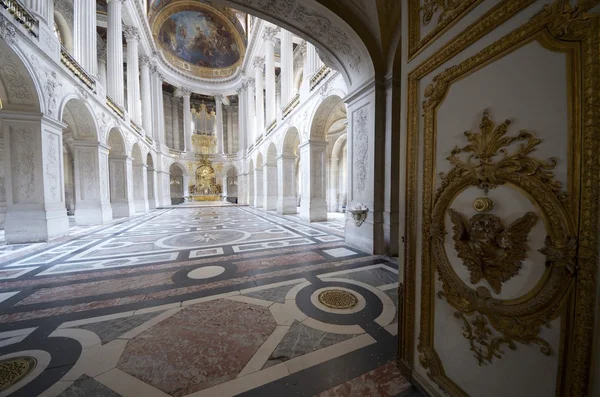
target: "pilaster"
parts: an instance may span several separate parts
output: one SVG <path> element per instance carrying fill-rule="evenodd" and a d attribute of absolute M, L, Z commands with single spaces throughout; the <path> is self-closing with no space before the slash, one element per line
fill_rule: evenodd
<path fill-rule="evenodd" d="M 325 153 L 327 145 L 327 141 L 317 141 L 309 140 L 300 146 L 300 155 L 301 159 L 300 164 L 303 177 L 302 180 L 300 218 L 305 221 L 314 222 L 327 221 L 327 210 L 325 185 L 326 177 L 325 171 L 326 167 L 325 160 Z"/>
<path fill-rule="evenodd" d="M 282 215 L 293 214 L 297 214 L 296 184 L 295 165 L 295 156 L 283 155 L 277 159 L 278 194 L 277 205 L 277 213 Z"/>
<path fill-rule="evenodd" d="M 107 94 L 120 106 L 124 107 L 124 84 L 123 61 L 122 20 L 122 10 L 123 0 L 107 0 L 108 6 L 107 41 Z"/>

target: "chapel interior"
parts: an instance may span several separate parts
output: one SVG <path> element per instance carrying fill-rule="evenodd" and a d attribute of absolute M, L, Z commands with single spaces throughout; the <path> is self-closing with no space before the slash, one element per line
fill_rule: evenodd
<path fill-rule="evenodd" d="M 0 397 L 280 397 L 600 397 L 600 0 L 0 0 Z"/>

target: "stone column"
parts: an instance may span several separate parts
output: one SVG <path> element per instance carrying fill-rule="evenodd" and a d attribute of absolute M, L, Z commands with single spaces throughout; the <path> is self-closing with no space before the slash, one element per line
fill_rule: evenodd
<path fill-rule="evenodd" d="M 255 69 L 255 100 L 256 118 L 256 122 L 255 139 L 257 139 L 264 134 L 265 120 L 264 104 L 263 81 L 264 81 L 263 74 L 263 69 L 265 62 L 265 57 L 256 57 L 253 64 Z"/>
<path fill-rule="evenodd" d="M 278 183 L 277 210 L 278 214 L 284 215 L 297 213 L 296 183 L 295 170 L 295 156 L 284 154 L 277 159 L 277 173 Z"/>
<path fill-rule="evenodd" d="M 244 83 L 237 91 L 238 99 L 238 104 L 239 108 L 238 113 L 238 136 L 239 148 L 244 154 L 247 147 L 246 142 L 246 128 L 247 124 L 246 115 L 246 100 L 245 102 L 246 87 Z"/>
<path fill-rule="evenodd" d="M 315 47 L 311 43 L 307 42 L 306 47 L 306 59 L 304 65 L 304 81 L 310 81 L 310 79 L 314 74 L 318 72 L 323 65 L 318 55 Z"/>
<path fill-rule="evenodd" d="M 233 127 L 233 110 L 231 106 L 227 108 L 227 113 L 226 111 L 227 117 L 227 154 L 234 154 L 233 139 L 234 134 Z"/>
<path fill-rule="evenodd" d="M 339 209 L 338 201 L 339 193 L 339 158 L 333 156 L 329 161 L 329 193 L 328 212 L 337 212 Z"/>
<path fill-rule="evenodd" d="M 156 209 L 158 206 L 157 182 L 157 172 L 154 168 L 149 166 L 147 169 L 147 184 L 149 209 Z"/>
<path fill-rule="evenodd" d="M 255 170 L 249 168 L 248 173 L 248 180 L 247 189 L 248 205 L 250 206 L 254 206 L 255 204 L 255 199 L 254 195 L 255 191 Z"/>
<path fill-rule="evenodd" d="M 263 168 L 255 168 L 254 175 L 254 204 L 256 208 L 263 208 Z"/>
<path fill-rule="evenodd" d="M 74 31 L 73 35 L 74 45 L 74 57 L 85 70 L 93 76 L 97 75 L 97 50 L 96 11 L 96 0 L 79 0 L 73 2 L 74 8 Z"/>
<path fill-rule="evenodd" d="M 152 107 L 153 139 L 160 143 L 165 143 L 164 103 L 163 105 L 162 76 L 154 65 L 150 68 L 153 89 L 152 92 Z"/>
<path fill-rule="evenodd" d="M 128 111 L 132 120 L 137 124 L 141 126 L 142 120 L 141 121 L 140 82 L 139 59 L 138 47 L 140 38 L 138 29 L 129 26 L 124 30 L 127 41 L 127 83 L 128 93 L 127 97 L 128 103 Z"/>
<path fill-rule="evenodd" d="M 124 107 L 124 88 L 123 57 L 122 26 L 122 10 L 123 0 L 107 0 L 108 6 L 107 51 L 107 58 L 108 62 L 107 67 L 107 94 L 120 106 Z"/>
<path fill-rule="evenodd" d="M 5 190 L 6 188 L 7 209 L 4 227 L 7 244 L 41 242 L 64 235 L 69 231 L 69 223 L 64 202 L 65 198 L 63 178 L 63 155 L 62 132 L 66 125 L 43 115 L 26 114 L 3 111 L 0 115 L 0 128 L 4 138 Z"/>
<path fill-rule="evenodd" d="M 108 159 L 109 147 L 103 144 L 99 144 L 94 142 L 81 142 L 75 141 L 73 150 L 74 162 L 75 195 L 76 199 L 75 221 L 77 225 L 98 225 L 105 224 L 112 220 L 113 216 L 108 189 Z"/>
<path fill-rule="evenodd" d="M 216 121 L 217 119 L 216 128 L 217 143 L 216 154 L 224 154 L 223 129 L 223 108 L 222 104 L 224 96 L 220 94 L 214 95 L 216 106 Z"/>
<path fill-rule="evenodd" d="M 257 138 L 255 106 L 255 97 L 254 93 L 255 79 L 249 79 L 247 83 L 247 100 L 246 104 L 247 116 L 245 121 L 246 129 L 246 133 L 248 146 L 253 145 Z"/>
<path fill-rule="evenodd" d="M 281 85 L 281 106 L 282 108 L 288 105 L 294 96 L 294 63 L 293 40 L 292 33 L 281 28 L 280 39 L 281 37 L 281 73 L 280 77 Z"/>
<path fill-rule="evenodd" d="M 263 38 L 265 41 L 266 50 L 265 63 L 265 75 L 266 97 L 266 114 L 265 127 L 270 125 L 276 118 L 277 113 L 276 108 L 276 89 L 274 55 L 275 41 L 277 36 L 278 30 L 277 28 L 266 27 Z"/>
<path fill-rule="evenodd" d="M 184 171 L 183 176 L 183 195 L 186 201 L 189 201 L 190 193 L 189 187 L 190 185 L 190 176 L 185 173 Z"/>
<path fill-rule="evenodd" d="M 41 20 L 41 22 L 53 28 L 54 18 L 54 0 L 24 0 L 25 6 L 37 17 Z M 95 18 L 95 1 L 94 4 L 94 12 L 93 14 Z"/>
<path fill-rule="evenodd" d="M 100 84 L 106 89 L 107 85 L 107 65 L 106 56 L 107 55 L 103 54 L 102 55 L 98 54 L 98 61 L 97 59 L 98 64 L 97 68 L 98 72 L 98 79 Z"/>
<path fill-rule="evenodd" d="M 263 168 L 263 208 L 267 211 L 276 210 L 277 208 L 278 189 L 277 184 L 277 162 L 271 162 L 265 161 Z"/>
<path fill-rule="evenodd" d="M 110 195 L 113 214 L 114 218 L 123 217 L 128 217 L 135 214 L 135 206 L 133 194 L 133 173 L 132 158 L 125 156 L 109 156 L 110 182 Z"/>
<path fill-rule="evenodd" d="M 152 129 L 152 87 L 150 73 L 150 58 L 144 55 L 139 58 L 141 68 L 140 66 L 141 78 L 141 119 L 143 130 L 147 136 L 153 136 Z"/>
<path fill-rule="evenodd" d="M 238 174 L 238 204 L 240 204 L 244 205 L 248 204 L 248 197 L 247 186 L 248 174 Z"/>
<path fill-rule="evenodd" d="M 158 173 L 158 180 L 159 202 L 161 207 L 169 206 L 173 203 L 171 202 L 170 185 L 170 172 L 160 171 Z"/>
<path fill-rule="evenodd" d="M 314 141 L 310 140 L 300 146 L 300 155 L 301 159 L 300 164 L 303 177 L 302 182 L 301 196 L 300 219 L 307 221 L 312 222 L 327 221 L 327 211 L 325 183 L 326 177 L 325 170 L 326 166 L 325 161 L 325 153 L 327 145 L 327 141 Z"/>
<path fill-rule="evenodd" d="M 190 100 L 191 92 L 185 89 L 181 89 L 183 96 L 183 117 L 184 139 L 184 149 L 186 152 L 190 152 L 193 150 L 192 145 L 192 120 Z"/>
<path fill-rule="evenodd" d="M 176 97 L 171 98 L 172 112 L 172 120 L 173 142 L 173 148 L 177 150 L 181 150 L 180 141 L 180 130 L 179 115 L 179 111 L 180 99 Z"/>
<path fill-rule="evenodd" d="M 135 209 L 136 213 L 141 213 L 149 211 L 149 204 L 148 191 L 147 187 L 148 179 L 147 165 L 140 162 L 133 164 L 134 197 Z"/>

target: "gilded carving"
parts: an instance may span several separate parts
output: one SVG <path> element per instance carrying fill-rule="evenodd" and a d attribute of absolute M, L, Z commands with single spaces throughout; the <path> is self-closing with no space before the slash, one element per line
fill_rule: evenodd
<path fill-rule="evenodd" d="M 470 274 L 470 283 L 475 284 L 485 278 L 496 294 L 500 294 L 502 284 L 518 274 L 527 253 L 527 236 L 539 217 L 530 211 L 512 223 L 505 229 L 501 219 L 496 215 L 489 213 L 475 214 L 467 223 L 462 215 L 453 209 L 448 210 L 453 225 L 455 248 Z"/>
<path fill-rule="evenodd" d="M 477 212 L 484 212 L 489 211 L 493 209 L 493 201 L 490 199 L 486 197 L 479 197 L 474 200 L 473 207 Z"/>
<path fill-rule="evenodd" d="M 437 20 L 437 24 L 444 23 L 445 21 L 453 19 L 457 10 L 461 5 L 461 4 L 467 2 L 464 0 L 425 0 L 423 5 L 421 8 L 423 14 L 422 19 L 424 25 L 428 25 L 432 20 L 434 15 L 439 12 Z"/>

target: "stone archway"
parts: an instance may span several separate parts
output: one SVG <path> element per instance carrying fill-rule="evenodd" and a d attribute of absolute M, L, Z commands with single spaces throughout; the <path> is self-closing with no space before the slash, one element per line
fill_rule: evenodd
<path fill-rule="evenodd" d="M 239 203 L 239 188 L 238 181 L 239 176 L 238 171 L 236 167 L 232 165 L 225 173 L 223 181 L 223 194 L 227 197 L 227 201 L 234 203 Z"/>
<path fill-rule="evenodd" d="M 64 202 L 62 132 L 64 124 L 49 117 L 42 117 L 46 110 L 41 93 L 42 91 L 34 70 L 19 51 L 10 47 L 16 43 L 9 30 L 4 40 L 0 40 L 0 96 L 2 103 L 0 114 L 0 224 L 4 221 L 5 237 L 7 244 L 45 241 L 68 233 L 69 223 Z M 56 102 L 53 96 L 48 101 L 48 107 L 52 112 L 56 112 Z"/>
<path fill-rule="evenodd" d="M 184 170 L 176 163 L 172 163 L 169 169 L 170 175 L 170 189 L 171 205 L 180 204 L 185 201 L 184 194 Z"/>
<path fill-rule="evenodd" d="M 278 188 L 277 163 L 277 150 L 274 143 L 271 143 L 268 147 L 263 168 L 263 187 L 264 191 L 263 196 L 263 207 L 266 211 L 277 210 Z"/>
<path fill-rule="evenodd" d="M 112 220 L 113 215 L 110 203 L 108 184 L 108 148 L 99 142 L 99 135 L 93 114 L 84 101 L 73 97 L 67 101 L 62 111 L 62 121 L 67 125 L 63 132 L 63 150 L 65 154 L 64 161 L 65 202 L 68 212 L 74 212 L 76 225 L 95 225 L 104 224 Z"/>
<path fill-rule="evenodd" d="M 263 157 L 261 153 L 258 153 L 256 159 L 254 171 L 254 204 L 256 208 L 263 208 L 264 203 L 263 198 L 264 191 L 263 188 L 264 177 L 263 176 Z"/>
<path fill-rule="evenodd" d="M 154 160 L 151 154 L 152 153 L 148 153 L 146 162 L 147 170 L 147 192 L 149 207 L 149 209 L 156 209 L 158 206 L 157 200 L 158 196 L 156 189 L 157 183 L 157 172 L 154 165 Z"/>
<path fill-rule="evenodd" d="M 298 154 L 300 141 L 300 134 L 294 126 L 287 131 L 283 140 L 282 152 L 277 160 L 278 180 L 278 187 L 279 191 L 278 195 L 277 212 L 282 215 L 289 214 L 296 214 L 298 211 L 298 200 L 297 195 L 298 189 L 298 162 L 299 158 Z"/>
<path fill-rule="evenodd" d="M 255 205 L 255 194 L 254 196 L 255 188 L 255 175 L 254 164 L 253 160 L 250 160 L 248 166 L 248 205 L 253 206 Z"/>
<path fill-rule="evenodd" d="M 147 165 L 145 164 L 139 144 L 135 143 L 132 149 L 132 156 L 133 162 L 132 166 L 133 172 L 133 194 L 135 205 L 135 209 L 137 213 L 141 213 L 149 211 L 148 193 L 147 184 Z"/>
<path fill-rule="evenodd" d="M 124 138 L 121 132 L 118 128 L 112 128 L 109 133 L 108 137 L 109 155 L 109 170 L 110 192 L 110 199 L 114 217 L 127 217 L 132 216 L 135 212 L 135 205 L 133 195 L 133 185 L 132 180 L 133 168 L 132 159 L 127 155 Z"/>

